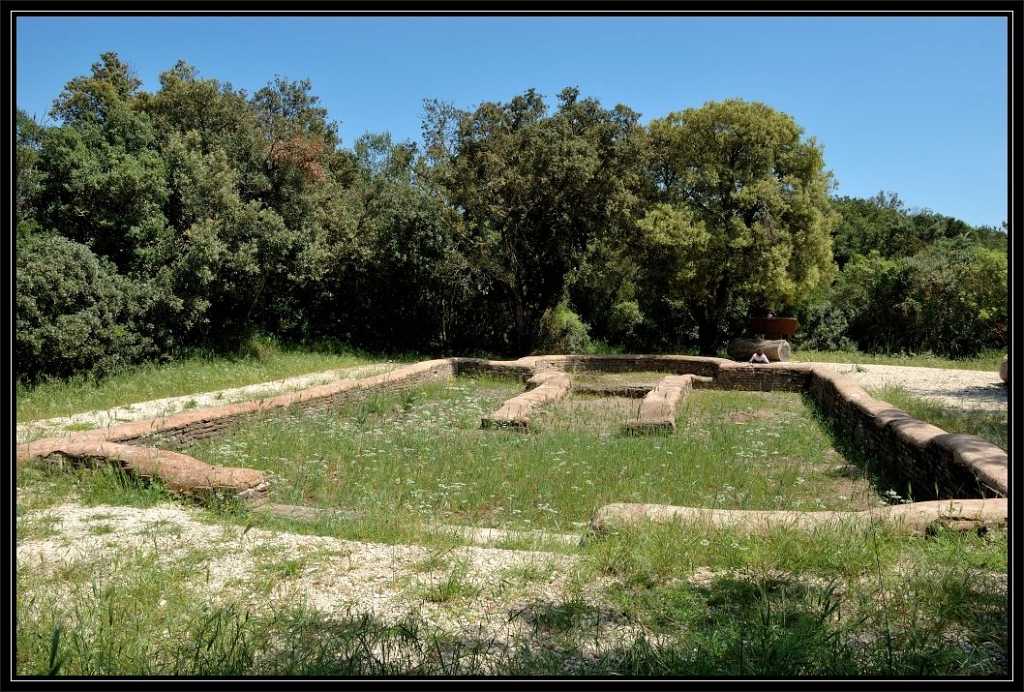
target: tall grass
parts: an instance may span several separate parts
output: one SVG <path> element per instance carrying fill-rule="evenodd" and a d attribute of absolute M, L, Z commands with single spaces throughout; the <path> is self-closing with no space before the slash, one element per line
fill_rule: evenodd
<path fill-rule="evenodd" d="M 174 562 L 163 561 L 155 547 L 128 551 L 114 559 L 61 570 L 59 583 L 19 564 L 17 670 L 22 675 L 164 675 L 209 676 L 272 675 L 382 676 L 571 675 L 745 677 L 905 677 L 1006 675 L 1008 669 L 1005 609 L 1005 531 L 983 538 L 940 532 L 933 537 L 910 538 L 889 533 L 845 535 L 829 532 L 788 547 L 784 531 L 768 538 L 763 549 L 754 541 L 710 541 L 706 550 L 679 543 L 688 536 L 676 527 L 613 535 L 592 548 L 575 580 L 603 579 L 607 585 L 599 597 L 571 588 L 563 594 L 497 605 L 507 609 L 507 631 L 437 626 L 417 612 L 417 603 L 456 608 L 492 585 L 470 586 L 461 579 L 458 567 L 412 597 L 407 615 L 385 619 L 366 612 L 315 610 L 299 597 L 270 606 L 252 594 L 206 594 L 202 566 L 209 556 L 201 547 Z M 294 579 L 289 570 L 272 570 L 265 579 Z M 732 553 L 747 556 L 731 563 L 723 557 Z M 717 568 L 693 571 L 710 563 Z"/>
<path fill-rule="evenodd" d="M 694 391 L 679 412 L 677 433 L 667 436 L 639 437 L 623 434 L 623 424 L 636 413 L 637 400 L 573 397 L 536 413 L 530 423 L 537 431 L 528 434 L 480 429 L 480 418 L 520 391 L 518 385 L 499 380 L 461 378 L 451 383 L 434 383 L 406 393 L 379 395 L 332 412 L 263 417 L 224 437 L 193 444 L 186 452 L 212 464 L 252 466 L 273 473 L 277 502 L 361 510 L 383 524 L 422 519 L 516 529 L 538 528 L 573 531 L 586 524 L 599 506 L 613 502 L 644 502 L 740 509 L 863 509 L 881 501 L 867 479 L 832 449 L 830 438 L 796 393 Z"/>
<path fill-rule="evenodd" d="M 1009 450 L 1008 433 L 1008 412 L 953 407 L 911 394 L 902 387 L 891 385 L 872 391 L 873 396 L 890 403 L 917 418 L 937 426 L 948 432 L 975 435 L 1001 447 L 1005 450 Z"/>
<path fill-rule="evenodd" d="M 57 563 L 18 563 L 16 670 L 23 675 L 197 675 L 420 676 L 541 675 L 749 677 L 986 676 L 1007 674 L 1009 652 L 1006 626 L 1007 532 L 963 533 L 940 530 L 929 536 L 907 536 L 885 527 L 832 527 L 806 532 L 778 529 L 760 536 L 725 530 L 646 525 L 591 537 L 579 548 L 564 590 L 521 598 L 503 598 L 508 580 L 545 580 L 545 569 L 524 567 L 484 582 L 468 579 L 458 561 L 447 562 L 452 537 L 434 537 L 436 549 L 413 569 L 437 574 L 408 590 L 408 612 L 398 620 L 360 611 L 315 610 L 297 589 L 289 599 L 268 600 L 276 586 L 301 579 L 322 553 L 283 554 L 278 543 L 257 544 L 241 591 L 211 586 L 206 565 L 225 556 L 223 545 L 194 544 L 170 561 L 149 542 Z M 267 468 L 275 473 L 275 500 L 360 509 L 366 519 L 327 521 L 313 532 L 398 543 L 424 540 L 413 528 L 418 519 L 577 530 L 599 503 L 633 499 L 705 506 L 773 508 L 854 508 L 879 502 L 875 488 L 832 449 L 832 439 L 796 393 L 694 391 L 680 413 L 673 436 L 626 437 L 619 428 L 638 402 L 574 396 L 535 415 L 536 432 L 525 434 L 479 430 L 479 418 L 521 388 L 504 380 L 472 378 L 374 397 L 330 413 L 266 417 L 220 439 L 192 446 L 191 452 L 209 461 Z M 46 509 L 66 501 L 146 507 L 173 500 L 162 488 L 111 469 L 63 469 L 29 466 L 18 473 L 18 541 L 61 540 L 59 518 Z M 448 617 L 478 599 L 507 616 L 508 632 L 451 628 Z M 258 520 L 229 504 L 202 512 L 205 521 L 298 530 L 283 520 Z"/>

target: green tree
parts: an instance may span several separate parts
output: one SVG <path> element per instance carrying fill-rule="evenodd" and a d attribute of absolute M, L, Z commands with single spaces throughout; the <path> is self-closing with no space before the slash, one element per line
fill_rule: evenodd
<path fill-rule="evenodd" d="M 856 255 L 868 255 L 874 250 L 884 257 L 909 257 L 944 239 L 966 238 L 989 248 L 1006 251 L 1006 231 L 984 227 L 974 227 L 960 220 L 927 210 L 909 210 L 896 193 L 881 192 L 870 198 L 839 197 L 833 200 L 833 206 L 842 218 L 834 231 L 833 252 L 840 269 Z"/>
<path fill-rule="evenodd" d="M 158 343 L 152 338 L 150 317 L 158 300 L 148 286 L 120 276 L 111 262 L 92 253 L 87 247 L 48 232 L 37 232 L 19 240 L 16 262 L 17 280 L 15 304 L 17 377 L 20 381 L 33 382 L 45 375 L 64 377 L 83 372 L 102 374 L 162 354 Z"/>
<path fill-rule="evenodd" d="M 40 148 L 45 129 L 25 112 L 19 109 L 16 118 L 16 169 L 15 202 L 17 236 L 22 237 L 37 229 L 37 223 L 39 196 L 45 184 L 45 173 L 39 168 Z"/>
<path fill-rule="evenodd" d="M 170 231 L 163 210 L 168 197 L 165 166 L 157 147 L 155 130 L 148 114 L 137 111 L 135 101 L 140 82 L 114 53 L 103 53 L 100 62 L 93 65 L 91 75 L 71 80 L 56 101 L 50 114 L 62 121 L 62 126 L 46 130 L 39 153 L 39 168 L 45 175 L 45 183 L 39 197 L 42 226 L 60 229 L 61 233 L 115 262 L 121 271 L 147 273 L 148 268 L 139 252 L 163 239 Z"/>
<path fill-rule="evenodd" d="M 455 207 L 461 210 L 470 238 L 471 259 L 488 276 L 492 302 L 497 308 L 489 317 L 510 326 L 509 344 L 519 353 L 529 352 L 536 344 L 543 314 L 563 300 L 568 272 L 578 264 L 592 238 L 629 222 L 640 201 L 635 191 L 641 175 L 642 134 L 636 113 L 621 105 L 606 110 L 595 99 L 580 99 L 576 89 L 567 88 L 560 93 L 558 111 L 550 114 L 541 96 L 532 89 L 506 103 L 484 103 L 471 113 L 458 114 L 455 128 L 450 110 L 429 108 L 424 131 L 436 136 L 427 142 L 429 155 L 438 161 L 431 169 Z M 448 131 L 455 141 L 443 138 Z"/>
<path fill-rule="evenodd" d="M 800 126 L 789 116 L 760 103 L 728 100 L 674 113 L 650 123 L 654 170 L 659 200 L 640 221 L 646 268 L 658 267 L 656 274 L 664 294 L 675 300 L 696 325 L 701 353 L 713 354 L 733 322 L 747 305 L 754 309 L 789 307 L 830 277 L 833 270 L 830 233 L 837 220 L 829 202 L 830 174 L 824 170 L 822 151 L 813 138 L 804 140 Z"/>

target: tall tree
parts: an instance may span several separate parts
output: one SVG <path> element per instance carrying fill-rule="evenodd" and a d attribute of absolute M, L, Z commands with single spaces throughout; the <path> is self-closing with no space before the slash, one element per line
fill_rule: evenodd
<path fill-rule="evenodd" d="M 747 308 L 777 310 L 793 303 L 832 274 L 831 231 L 837 220 L 829 202 L 830 174 L 825 171 L 821 149 L 813 139 L 804 139 L 802 130 L 791 117 L 760 103 L 735 100 L 708 103 L 700 108 L 685 110 L 651 122 L 650 128 L 659 202 L 651 207 L 640 223 L 648 266 L 655 266 L 665 295 L 673 297 L 696 325 L 701 353 L 714 353 L 738 313 Z"/>
<path fill-rule="evenodd" d="M 511 346 L 520 353 L 533 349 L 537 339 L 542 315 L 564 296 L 567 273 L 578 264 L 591 238 L 629 221 L 640 200 L 634 192 L 640 175 L 642 133 L 636 113 L 622 105 L 606 110 L 595 99 L 580 99 L 577 89 L 567 88 L 560 93 L 557 112 L 550 114 L 541 96 L 532 89 L 506 103 L 484 103 L 471 113 L 459 114 L 457 128 L 449 127 L 452 112 L 442 108 L 429 109 L 424 131 L 435 136 L 428 146 L 428 154 L 438 162 L 433 169 L 456 207 L 461 209 L 476 252 L 476 259 L 490 278 L 503 312 L 511 315 Z M 453 132 L 454 141 L 444 141 L 444 132 Z"/>

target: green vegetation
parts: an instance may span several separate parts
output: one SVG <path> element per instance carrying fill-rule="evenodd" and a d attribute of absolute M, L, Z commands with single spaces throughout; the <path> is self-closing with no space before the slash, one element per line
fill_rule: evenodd
<path fill-rule="evenodd" d="M 1005 450 L 1009 449 L 1008 414 L 1006 410 L 996 411 L 961 408 L 945 405 L 911 394 L 898 386 L 891 386 L 872 392 L 874 396 L 890 403 L 917 418 L 937 426 L 948 432 L 975 435 L 1001 447 Z"/>
<path fill-rule="evenodd" d="M 34 386 L 18 385 L 16 401 L 16 416 L 19 424 L 34 420 L 67 415 L 90 410 L 101 410 L 161 398 L 200 393 L 258 383 L 310 373 L 365 364 L 379 360 L 361 352 L 326 345 L 320 348 L 284 348 L 267 339 L 253 340 L 247 348 L 232 355 L 208 353 L 195 355 L 168 363 L 137 365 L 100 380 L 84 374 L 64 380 L 49 380 Z"/>
<path fill-rule="evenodd" d="M 887 676 L 1006 675 L 1009 649 L 1006 634 L 1007 532 L 974 533 L 941 532 L 913 538 L 884 529 L 822 529 L 810 534 L 778 530 L 764 536 L 650 526 L 594 537 L 576 551 L 575 566 L 560 569 L 542 564 L 503 570 L 486 582 L 470 579 L 464 562 L 440 545 L 412 568 L 416 580 L 404 586 L 411 612 L 395 622 L 340 609 L 332 614 L 316 610 L 297 593 L 266 605 L 266 595 L 309 574 L 313 580 L 338 553 L 323 549 L 285 556 L 277 543 L 262 543 L 230 514 L 209 513 L 207 520 L 229 526 L 223 542 L 201 542 L 168 560 L 165 546 L 180 544 L 172 525 L 150 522 L 139 541 L 115 552 L 115 558 L 19 563 L 17 669 L 22 674 L 155 675 L 357 674 L 368 675 L 592 674 L 596 675 Z M 426 606 L 457 614 L 478 598 L 495 602 L 507 626 L 469 638 L 424 619 Z M 104 472 L 83 472 L 77 490 L 53 488 L 47 473 L 19 474 L 19 495 L 49 495 L 36 510 L 74 498 Z M 543 584 L 561 571 L 568 587 L 558 596 L 502 601 L 512 584 Z M 44 513 L 18 525 L 19 541 L 59 540 L 55 516 Z M 228 559 L 238 578 L 215 593 L 210 566 Z M 112 518 L 106 513 L 93 515 L 87 533 L 104 540 Z M 252 571 L 239 571 L 241 546 L 252 545 Z M 147 506 L 147 501 L 107 495 L 106 501 Z M 121 492 L 145 493 L 144 486 L 128 484 Z M 331 570 L 345 569 L 344 554 Z"/>
<path fill-rule="evenodd" d="M 82 533 L 93 540 L 125 542 L 112 555 L 57 562 L 19 560 L 17 669 L 26 674 L 581 675 L 896 676 L 1003 675 L 1008 661 L 1005 610 L 1008 561 L 1007 531 L 906 536 L 884 526 L 823 528 L 810 533 L 778 529 L 760 536 L 725 530 L 646 526 L 589 536 L 580 547 L 563 546 L 539 562 L 506 567 L 482 579 L 456 551 L 460 540 L 422 530 L 429 521 L 578 532 L 598 505 L 619 499 L 744 508 L 858 509 L 881 502 L 872 480 L 833 451 L 833 442 L 796 393 L 694 391 L 679 417 L 675 436 L 625 437 L 618 430 L 637 401 L 573 396 L 535 415 L 536 433 L 480 431 L 478 417 L 520 389 L 512 382 L 482 377 L 373 397 L 330 413 L 268 417 L 225 437 L 192 446 L 191 452 L 207 460 L 273 469 L 277 501 L 350 507 L 387 517 L 307 523 L 273 519 L 228 503 L 197 512 L 204 526 L 225 528 L 221 541 L 187 539 L 174 522 L 152 521 L 133 540 L 106 509 L 91 516 Z M 304 599 L 302 586 L 353 567 L 347 547 L 316 544 L 305 550 L 282 549 L 292 541 L 256 537 L 261 528 L 429 547 L 389 582 L 409 609 L 400 619 L 382 619 L 341 608 L 325 612 Z M 75 470 L 30 465 L 18 471 L 18 543 L 65 540 L 53 508 L 65 502 L 151 508 L 174 500 L 161 488 L 108 468 Z M 482 601 L 497 609 L 500 627 L 471 636 L 438 624 L 431 612 L 456 619 Z M 547 545 L 511 545 L 507 548 L 552 550 Z M 166 545 L 187 547 L 168 560 Z M 547 595 L 553 579 L 564 585 Z"/>
<path fill-rule="evenodd" d="M 393 530 L 394 524 L 429 521 L 518 529 L 578 530 L 601 505 L 618 501 L 745 509 L 862 509 L 882 502 L 860 470 L 848 464 L 831 448 L 830 439 L 797 394 L 695 391 L 679 413 L 679 430 L 673 436 L 635 437 L 624 434 L 621 427 L 636 411 L 637 400 L 572 397 L 535 414 L 536 434 L 481 430 L 479 420 L 519 390 L 514 384 L 461 378 L 453 383 L 428 385 L 407 393 L 382 395 L 327 413 L 268 417 L 221 438 L 191 445 L 186 452 L 210 463 L 230 466 L 245 465 L 274 473 L 276 502 L 358 510 L 368 515 L 362 526 L 374 539 Z M 374 517 L 381 505 L 391 508 L 386 516 Z"/>
<path fill-rule="evenodd" d="M 204 76 L 183 61 L 161 74 L 159 87 L 151 93 L 115 53 L 104 53 L 88 74 L 70 80 L 54 101 L 51 127 L 17 114 L 16 347 L 19 382 L 118 373 L 128 364 L 186 358 L 197 350 L 231 353 L 255 334 L 269 334 L 285 343 L 312 343 L 327 337 L 374 351 L 525 354 L 538 349 L 713 353 L 731 336 L 747 330 L 750 317 L 770 310 L 799 316 L 803 347 L 899 353 L 928 351 L 956 359 L 1006 345 L 1007 299 L 1006 232 L 906 208 L 893 194 L 866 200 L 828 197 L 833 184 L 820 145 L 789 116 L 764 104 L 731 99 L 656 117 L 645 127 L 627 105 L 606 106 L 567 87 L 551 108 L 535 90 L 467 110 L 429 99 L 425 104 L 422 143 L 393 142 L 387 134 L 366 134 L 346 148 L 308 81 L 275 80 L 251 94 Z"/>
<path fill-rule="evenodd" d="M 790 305 L 828 279 L 832 264 L 830 232 L 839 220 L 829 202 L 830 175 L 825 171 L 822 150 L 813 139 L 805 141 L 802 130 L 791 117 L 761 104 L 730 100 L 671 114 L 650 124 L 655 176 L 660 195 L 638 224 L 643 236 L 640 258 L 646 290 L 685 310 L 684 320 L 696 327 L 700 353 L 710 356 L 729 335 L 725 330 L 740 313 Z"/>
<path fill-rule="evenodd" d="M 926 210 L 907 210 L 896 195 L 834 199 L 822 147 L 789 116 L 762 104 L 727 99 L 640 123 L 638 113 L 563 89 L 553 110 L 535 90 L 467 110 L 427 100 L 422 145 L 367 133 L 347 148 L 307 82 L 278 79 L 250 94 L 176 63 L 151 93 L 115 53 L 104 53 L 88 74 L 71 80 L 54 101 L 51 126 L 16 117 L 16 351 L 18 422 L 232 387 L 371 362 L 409 350 L 441 355 L 546 351 L 715 353 L 760 313 L 795 314 L 803 325 L 795 340 L 798 359 L 996 370 L 1007 341 L 1007 229 L 977 228 Z M 479 420 L 521 389 L 517 382 L 480 377 L 378 395 L 324 412 L 280 411 L 186 450 L 209 463 L 264 469 L 272 475 L 275 502 L 344 510 L 310 522 L 282 519 L 228 500 L 199 507 L 118 469 L 29 464 L 17 470 L 17 672 L 27 675 L 482 675 L 930 677 L 1007 675 L 1007 531 L 906 536 L 883 526 L 746 534 L 652 525 L 593 536 L 587 522 L 601 504 L 628 501 L 739 509 L 857 510 L 880 505 L 898 489 L 850 456 L 798 394 L 694 390 L 680 409 L 674 435 L 635 437 L 621 431 L 639 401 L 575 395 L 535 413 L 528 434 L 480 429 Z M 370 585 L 374 597 L 396 595 L 405 611 L 385 617 L 350 612 L 335 597 L 317 604 L 305 587 L 344 578 L 358 545 L 338 538 L 389 544 Z M 1007 414 L 953 410 L 891 388 L 877 395 L 949 431 L 975 433 L 1007 448 Z M 452 525 L 512 529 L 497 548 L 474 563 Z M 445 625 L 476 606 L 497 615 L 501 630 L 453 631 Z M 70 551 L 71 504 L 103 508 L 90 515 Z M 510 550 L 532 551 L 540 562 L 507 562 L 487 576 L 487 562 Z M 580 378 L 610 384 L 661 379 L 659 373 Z M 535 529 L 584 536 L 579 546 L 528 533 Z"/>

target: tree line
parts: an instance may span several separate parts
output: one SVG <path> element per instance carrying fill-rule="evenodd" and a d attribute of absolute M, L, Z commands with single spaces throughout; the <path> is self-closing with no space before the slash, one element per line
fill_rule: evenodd
<path fill-rule="evenodd" d="M 732 99 L 680 111 L 641 125 L 638 113 L 623 105 L 608 108 L 568 87 L 550 105 L 535 90 L 468 110 L 435 100 L 425 100 L 421 143 L 395 142 L 386 134 L 366 134 L 347 149 L 308 82 L 277 78 L 253 94 L 201 75 L 184 61 L 160 75 L 160 88 L 150 93 L 116 53 L 104 53 L 88 74 L 72 79 L 53 103 L 51 127 L 18 112 L 16 134 L 16 355 L 19 380 L 106 373 L 139 361 L 173 358 L 194 348 L 235 349 L 256 333 L 305 344 L 327 338 L 374 350 L 521 355 L 537 351 L 585 351 L 599 348 L 714 353 L 756 313 L 796 314 L 804 324 L 800 341 L 818 348 L 858 347 L 870 350 L 924 350 L 963 356 L 1006 341 L 1006 229 L 980 228 L 932 212 L 907 210 L 895 194 L 868 199 L 836 198 L 821 146 L 789 116 L 763 104 Z"/>

